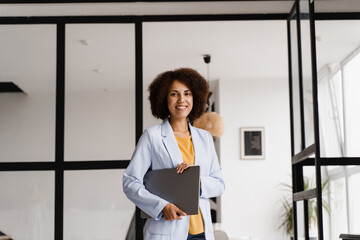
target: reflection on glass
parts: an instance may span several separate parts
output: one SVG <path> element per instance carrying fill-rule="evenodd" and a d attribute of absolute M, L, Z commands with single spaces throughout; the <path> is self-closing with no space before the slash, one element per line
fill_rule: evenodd
<path fill-rule="evenodd" d="M 328 174 L 328 173 L 331 169 L 326 166 L 322 166 L 321 169 L 323 174 L 322 175 L 322 200 L 323 224 L 323 233 L 324 239 L 331 239 L 330 227 L 330 223 L 331 205 L 330 207 L 331 201 L 331 193 L 330 180 Z"/>
<path fill-rule="evenodd" d="M 349 209 L 350 217 L 349 215 L 350 225 L 350 233 L 354 234 L 359 233 L 360 233 L 360 204 L 359 206 L 360 200 L 360 168 L 359 166 L 357 167 L 352 169 L 352 174 L 349 178 Z"/>
<path fill-rule="evenodd" d="M 307 190 L 312 189 L 316 187 L 316 167 L 314 166 L 305 166 L 303 167 L 304 185 L 305 189 L 303 190 Z"/>
<path fill-rule="evenodd" d="M 0 84 L 5 84 L 5 82 L 18 86 L 23 92 L 0 92 L 0 162 L 54 161 L 55 151 L 55 102 L 56 58 L 56 25 L 0 25 Z"/>
<path fill-rule="evenodd" d="M 360 67 L 359 69 L 360 61 L 360 51 L 358 50 L 354 56 L 345 64 L 344 69 L 344 96 L 345 112 L 346 146 L 346 155 L 349 157 L 359 157 L 360 155 L 359 141 L 360 137 L 360 111 L 359 113 L 360 99 L 359 95 L 360 89 L 360 80 L 359 82 L 360 74 Z"/>
<path fill-rule="evenodd" d="M 294 14 L 294 19 L 290 20 L 291 52 L 292 82 L 292 97 L 293 125 L 294 131 L 293 135 L 294 141 L 294 154 L 298 153 L 302 150 L 301 141 L 301 120 L 300 122 L 301 116 L 300 111 L 299 76 L 298 46 L 297 35 L 297 24 L 296 19 Z"/>
<path fill-rule="evenodd" d="M 347 212 L 346 197 L 346 193 L 345 178 L 343 177 L 338 178 L 334 176 L 334 179 L 330 181 L 330 222 L 329 226 L 331 239 L 337 239 L 341 233 L 347 233 Z"/>
<path fill-rule="evenodd" d="M 341 233 L 349 233 L 349 224 L 348 220 L 349 218 L 348 213 L 349 209 L 348 202 L 348 195 L 347 188 L 351 193 L 348 183 L 348 177 L 353 174 L 353 170 L 357 170 L 352 168 L 341 166 L 333 166 L 329 167 L 324 167 L 326 170 L 326 175 L 329 182 L 329 191 L 323 191 L 323 201 L 326 201 L 329 205 L 329 212 L 323 207 L 324 227 L 324 239 L 338 239 Z"/>
<path fill-rule="evenodd" d="M 310 27 L 309 12 L 309 0 L 300 0 L 300 17 L 301 39 L 301 53 L 302 65 L 303 97 L 304 111 L 305 143 L 305 147 L 311 146 L 314 142 L 314 130 L 313 107 L 313 100 L 312 77 L 312 63 Z"/>
<path fill-rule="evenodd" d="M 315 198 L 308 200 L 308 209 L 309 227 L 309 238 L 313 240 L 318 239 L 318 224 L 317 205 L 317 199 Z"/>
<path fill-rule="evenodd" d="M 360 193 L 359 189 L 360 179 L 360 166 L 334 166 L 330 167 L 326 167 L 330 190 L 329 190 L 328 194 L 323 193 L 323 199 L 329 203 L 330 209 L 329 213 L 324 211 L 324 233 L 330 235 L 329 239 L 338 239 L 338 236 L 342 233 L 358 234 L 360 230 L 360 208 L 358 203 L 360 202 Z"/>
<path fill-rule="evenodd" d="M 318 89 L 319 111 L 320 140 L 321 148 L 321 157 L 340 157 L 344 156 L 344 139 L 343 116 L 342 85 L 341 70 L 337 71 L 334 75 L 331 74 L 331 70 L 328 66 L 318 73 Z"/>
<path fill-rule="evenodd" d="M 14 239 L 33 240 L 49 240 L 54 239 L 54 172 L 0 172 L 0 231 Z"/>
<path fill-rule="evenodd" d="M 66 24 L 66 68 L 65 119 L 65 160 L 121 160 L 130 158 L 135 146 L 135 41 L 134 24 Z"/>
<path fill-rule="evenodd" d="M 320 123 L 323 131 L 322 135 L 324 144 L 325 151 L 322 151 L 323 156 L 330 156 L 339 157 L 343 156 L 350 157 L 358 157 L 360 153 L 357 142 L 360 136 L 359 131 L 359 125 L 360 115 L 357 110 L 360 103 L 359 93 L 360 89 L 360 85 L 358 80 L 360 75 L 358 66 L 360 62 L 359 58 L 359 44 L 360 38 L 357 33 L 359 33 L 360 24 L 360 20 L 343 21 L 316 21 L 316 33 L 319 38 L 316 47 L 317 51 L 318 75 L 328 80 L 328 83 L 322 83 L 329 85 L 327 91 L 323 90 L 324 94 L 319 100 L 319 105 L 321 101 L 327 104 L 332 104 L 331 108 L 327 106 L 328 112 L 324 109 L 318 116 L 323 119 Z M 324 71 L 330 72 L 328 77 L 324 76 Z M 339 154 L 339 146 L 338 142 L 341 142 L 341 154 Z M 326 95 L 326 100 L 323 99 Z M 336 135 L 334 134 L 336 129 Z"/>
<path fill-rule="evenodd" d="M 124 170 L 98 170 L 94 171 L 71 171 L 65 172 L 64 195 L 64 240 L 81 239 L 107 239 L 111 240 L 120 239 L 125 239 L 129 226 L 131 220 L 133 216 L 135 209 L 134 205 L 128 200 L 122 191 L 122 177 Z"/>
<path fill-rule="evenodd" d="M 298 201 L 297 203 L 296 201 L 297 215 L 297 232 L 298 240 L 302 240 L 305 239 L 304 219 L 304 201 Z"/>

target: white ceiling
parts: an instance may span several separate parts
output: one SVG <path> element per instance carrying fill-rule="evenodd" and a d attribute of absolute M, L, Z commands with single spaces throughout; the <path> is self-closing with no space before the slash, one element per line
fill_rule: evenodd
<path fill-rule="evenodd" d="M 203 60 L 203 54 L 211 54 L 210 73 L 210 79 L 225 79 L 229 80 L 246 79 L 254 79 L 259 78 L 263 79 L 286 78 L 287 74 L 287 55 L 286 32 L 286 21 L 228 21 L 226 22 L 182 22 L 160 23 L 145 23 L 143 28 L 144 46 L 144 71 L 145 81 L 149 81 L 158 73 L 183 66 L 195 68 L 206 77 L 207 73 L 207 67 Z"/>
<path fill-rule="evenodd" d="M 100 91 L 109 92 L 113 92 L 130 91 L 135 88 L 135 33 L 134 24 L 72 24 L 66 26 L 66 31 L 65 72 L 65 81 L 66 92 L 96 92 Z"/>
<path fill-rule="evenodd" d="M 212 2 L 173 2 L 142 2 L 108 3 L 89 3 L 67 4 L 1 4 L 0 12 L 0 16 L 42 16 L 97 15 L 162 15 L 185 14 L 211 14 L 256 13 L 281 13 L 290 11 L 292 3 L 291 1 L 232 1 L 228 2 L 224 1 Z"/>
<path fill-rule="evenodd" d="M 88 3 L 38 4 L 1 4 L 0 12 L 0 16 L 50 16 L 91 15 L 163 15 L 186 14 L 252 14 L 281 13 L 288 13 L 292 6 L 294 0 L 242 0 L 238 1 L 213 1 L 207 2 L 203 1 L 197 2 L 174 2 L 170 1 L 166 2 L 141 2 L 107 3 Z M 356 0 L 315 0 L 315 8 L 317 12 L 360 12 L 360 1 Z"/>

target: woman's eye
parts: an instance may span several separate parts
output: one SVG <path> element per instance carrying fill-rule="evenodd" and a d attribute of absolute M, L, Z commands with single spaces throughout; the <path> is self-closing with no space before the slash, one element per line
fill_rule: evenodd
<path fill-rule="evenodd" d="M 185 93 L 185 95 L 190 96 L 191 94 L 192 93 L 189 92 Z"/>

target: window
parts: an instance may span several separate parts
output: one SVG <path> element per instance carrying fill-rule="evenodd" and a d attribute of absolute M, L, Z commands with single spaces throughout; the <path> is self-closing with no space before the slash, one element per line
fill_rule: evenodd
<path fill-rule="evenodd" d="M 351 53 L 337 68 L 331 68 L 327 66 L 320 70 L 318 74 L 319 78 L 318 84 L 319 94 L 319 115 L 320 123 L 321 157 L 358 157 L 360 154 L 360 150 L 357 145 L 360 138 L 360 114 L 358 110 L 360 103 L 360 99 L 358 95 L 360 91 L 360 71 L 358 67 L 360 63 L 360 48 Z M 328 200 L 330 208 L 330 215 L 324 211 L 324 216 L 328 215 L 328 234 L 330 234 L 330 239 L 338 239 L 341 233 L 355 233 L 360 231 L 360 209 L 359 205 L 360 197 L 360 166 L 329 166 L 325 168 L 325 176 L 328 176 L 330 189 L 329 195 L 324 197 Z"/>

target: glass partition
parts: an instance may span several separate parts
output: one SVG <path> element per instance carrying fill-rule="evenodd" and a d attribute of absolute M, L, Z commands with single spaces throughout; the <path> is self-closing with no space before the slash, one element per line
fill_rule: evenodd
<path fill-rule="evenodd" d="M 305 141 L 305 148 L 310 146 L 310 145 L 314 144 L 314 125 L 313 108 L 313 104 L 312 69 L 312 63 L 310 27 L 310 18 L 309 20 L 310 13 L 309 4 L 309 0 L 299 0 L 301 37 L 301 55 L 302 77 L 302 86 L 304 113 L 304 119 Z"/>
<path fill-rule="evenodd" d="M 305 231 L 304 224 L 305 220 L 304 215 L 304 201 L 297 201 L 296 203 L 296 207 L 297 215 L 296 213 L 297 225 L 297 239 L 300 240 L 304 240 L 305 238 Z"/>
<path fill-rule="evenodd" d="M 35 162 L 54 161 L 55 155 L 55 99 L 56 77 L 56 26 L 52 24 L 44 25 L 0 25 L 0 134 L 0 162 Z M 9 86 L 17 87 L 16 93 L 10 90 Z"/>
<path fill-rule="evenodd" d="M 316 177 L 315 173 L 316 171 L 316 167 L 314 166 L 304 166 L 303 169 L 304 182 L 304 186 L 305 190 L 309 190 L 315 188 L 316 186 Z"/>
<path fill-rule="evenodd" d="M 66 88 L 65 97 L 65 161 L 100 160 L 125 160 L 130 159 L 135 146 L 135 37 L 134 24 L 66 24 L 66 47 L 65 84 Z"/>
<path fill-rule="evenodd" d="M 297 27 L 296 14 L 295 12 L 290 22 L 291 58 L 291 65 L 292 87 L 291 91 L 292 93 L 292 104 L 293 124 L 293 128 L 294 150 L 294 154 L 301 152 L 302 148 L 301 143 L 302 145 L 301 136 L 301 120 L 300 97 L 299 67 L 298 50 L 298 40 Z"/>
<path fill-rule="evenodd" d="M 126 197 L 122 191 L 122 176 L 125 170 L 93 170 L 91 171 L 66 171 L 64 175 L 65 180 L 64 187 L 64 240 L 83 239 L 106 239 L 110 240 L 121 239 L 125 239 L 129 228 L 130 223 L 135 211 L 135 206 Z"/>
<path fill-rule="evenodd" d="M 360 167 L 358 166 L 348 170 L 350 175 L 349 180 L 349 220 L 350 224 L 349 229 L 349 233 L 354 234 L 359 233 L 360 231 L 360 208 L 359 204 L 360 200 L 360 188 L 359 190 L 360 182 Z"/>
<path fill-rule="evenodd" d="M 321 155 L 324 157 L 356 157 L 360 156 L 360 152 L 357 146 L 358 139 L 360 138 L 360 130 L 358 123 L 360 119 L 360 115 L 357 110 L 360 103 L 360 98 L 358 94 L 360 90 L 359 78 L 360 72 L 358 67 L 360 63 L 359 47 L 360 35 L 360 20 L 348 20 L 346 21 L 335 20 L 331 21 L 316 21 L 317 39 L 317 54 L 318 58 L 317 63 L 318 67 L 319 111 L 320 126 L 321 148 Z"/>
<path fill-rule="evenodd" d="M 330 239 L 338 239 L 338 236 L 342 233 L 357 234 L 359 230 L 360 217 L 359 219 L 360 209 L 357 204 L 360 200 L 360 193 L 359 189 L 360 179 L 360 166 L 351 165 L 349 166 L 340 166 L 324 167 L 326 170 L 326 176 L 328 180 L 328 187 L 323 193 L 323 199 L 329 207 L 328 212 L 327 209 L 323 210 L 325 230 L 324 234 L 328 234 Z"/>
<path fill-rule="evenodd" d="M 44 171 L 40 172 L 36 171 L 31 171 L 27 172 L 0 172 L 0 231 L 13 239 L 34 240 L 49 240 L 54 239 L 54 172 L 48 171 Z"/>
<path fill-rule="evenodd" d="M 343 69 L 344 99 L 344 105 L 345 113 L 344 111 L 345 121 L 345 136 L 346 156 L 351 157 L 359 157 L 360 155 L 359 141 L 360 137 L 360 111 L 359 113 L 360 99 L 359 93 L 360 91 L 360 67 L 360 51 L 358 48 L 344 65 Z"/>
<path fill-rule="evenodd" d="M 332 167 L 327 167 L 327 173 L 329 181 L 329 190 L 327 195 L 323 195 L 323 199 L 325 199 L 329 204 L 329 212 L 323 211 L 324 219 L 328 219 L 327 220 L 328 225 L 324 220 L 324 235 L 328 234 L 330 239 L 337 239 L 341 233 L 348 233 L 348 222 L 347 213 L 348 205 L 347 207 L 346 178 L 346 172 L 345 167 L 339 166 L 334 166 Z"/>
<path fill-rule="evenodd" d="M 321 146 L 320 148 L 322 157 L 335 157 L 344 156 L 344 142 L 343 119 L 343 115 L 342 76 L 341 78 L 342 72 L 341 70 L 337 71 L 333 76 L 331 73 L 331 69 L 328 67 L 324 67 L 318 74 L 318 88 L 319 110 L 320 141 Z"/>
<path fill-rule="evenodd" d="M 315 198 L 308 200 L 308 210 L 309 228 L 309 238 L 312 240 L 319 239 L 318 228 L 318 223 L 317 204 L 317 199 Z"/>

